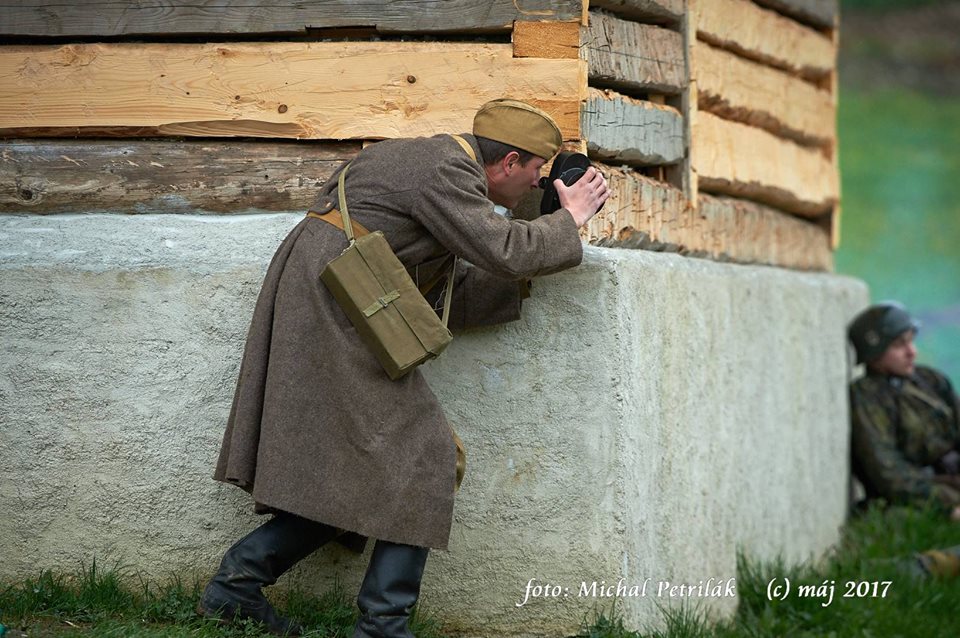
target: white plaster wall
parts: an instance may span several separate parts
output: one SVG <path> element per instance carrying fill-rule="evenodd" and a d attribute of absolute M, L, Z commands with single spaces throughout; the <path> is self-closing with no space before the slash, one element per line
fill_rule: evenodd
<path fill-rule="evenodd" d="M 468 473 L 458 499 L 450 551 L 432 553 L 422 598 L 451 628 L 479 636 L 570 635 L 593 608 L 619 604 L 633 627 L 657 622 L 657 605 L 681 602 L 656 596 L 658 581 L 693 583 L 735 577 L 736 549 L 763 560 L 781 555 L 791 562 L 819 556 L 836 541 L 845 512 L 847 463 L 845 322 L 868 301 L 864 284 L 842 277 L 716 263 L 666 254 L 588 247 L 582 267 L 537 281 L 522 322 L 460 334 L 445 355 L 424 370 L 468 448 Z M 35 575 L 40 568 L 71 570 L 84 561 L 119 562 L 152 578 L 211 573 L 225 548 L 257 523 L 245 493 L 210 480 L 257 290 L 273 251 L 300 215 L 213 216 L 102 216 L 0 217 L 0 581 Z M 321 550 L 284 580 L 322 591 L 337 578 L 353 592 L 367 560 L 332 546 Z M 645 597 L 593 598 L 578 596 L 582 582 L 615 585 L 621 577 L 628 586 L 650 580 Z M 534 600 L 517 608 L 529 579 L 560 586 L 566 597 Z M 736 599 L 693 598 L 722 614 L 732 610 Z"/>

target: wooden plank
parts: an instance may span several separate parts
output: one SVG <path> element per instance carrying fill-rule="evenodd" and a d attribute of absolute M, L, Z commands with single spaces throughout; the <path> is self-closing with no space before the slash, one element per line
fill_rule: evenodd
<path fill-rule="evenodd" d="M 819 150 L 806 148 L 757 128 L 720 118 L 701 109 L 694 124 L 692 141 L 694 168 L 698 175 L 700 192 L 720 193 L 755 200 L 799 215 L 816 216 L 830 211 L 838 200 L 839 182 L 835 164 Z"/>
<path fill-rule="evenodd" d="M 603 9 L 632 20 L 678 26 L 685 12 L 684 0 L 589 0 L 590 9 Z"/>
<path fill-rule="evenodd" d="M 828 233 L 818 224 L 754 202 L 725 197 L 701 196 L 698 211 L 702 220 L 706 245 L 711 246 L 714 253 L 741 263 L 758 263 L 798 269 L 829 272 L 833 270 L 834 262 Z"/>
<path fill-rule="evenodd" d="M 184 0 L 90 0 L 83 2 L 65 2 L 61 0 L 0 0 L 0 36 L 110 37 L 121 36 L 196 34 L 302 34 L 309 29 L 370 27 L 382 32 L 509 32 L 515 21 L 536 20 L 581 20 L 584 0 L 399 0 L 311 0 L 278 4 L 259 0 L 227 0 L 195 2 Z"/>
<path fill-rule="evenodd" d="M 580 22 L 528 22 L 517 22 L 512 33 L 513 51 L 514 57 L 577 59 L 580 54 Z"/>
<path fill-rule="evenodd" d="M 698 100 L 699 108 L 728 119 L 756 126 L 804 144 L 828 145 L 836 136 L 836 116 L 833 99 L 830 93 L 790 74 L 746 59 L 703 42 L 696 42 L 692 52 L 693 75 L 697 80 Z"/>
<path fill-rule="evenodd" d="M 585 240 L 601 245 L 675 252 L 691 256 L 743 263 L 757 263 L 797 269 L 825 271 L 832 270 L 833 260 L 827 234 L 816 224 L 756 203 L 740 200 L 702 196 L 696 209 L 688 205 L 680 190 L 640 175 L 634 171 L 601 166 L 611 190 L 611 196 L 603 208 L 580 232 Z"/>
<path fill-rule="evenodd" d="M 839 0 L 754 0 L 759 4 L 816 27 L 826 29 L 831 29 L 835 27 L 839 11 Z"/>
<path fill-rule="evenodd" d="M 683 159 L 686 149 L 683 119 L 676 109 L 624 96 L 609 90 L 602 91 L 591 87 L 588 100 L 581 114 L 581 125 L 590 157 L 637 165 L 660 165 L 676 163 Z"/>
<path fill-rule="evenodd" d="M 154 127 L 161 134 L 200 136 L 256 136 L 313 139 L 353 139 L 404 137 L 470 130 L 475 111 L 486 100 L 507 96 L 529 101 L 553 115 L 566 139 L 579 139 L 579 110 L 586 84 L 586 63 L 573 59 L 513 58 L 511 44 L 394 42 L 279 42 L 240 44 L 80 44 L 60 46 L 14 46 L 0 48 L 0 134 L 11 137 L 32 129 L 55 127 L 72 134 L 87 127 Z"/>
<path fill-rule="evenodd" d="M 811 28 L 800 24 L 773 11 L 761 8 L 749 0 L 710 0 L 696 4 L 697 10 L 698 37 L 702 40 L 760 62 L 790 71 L 812 80 L 822 79 L 836 66 L 836 47 L 830 37 Z"/>
<path fill-rule="evenodd" d="M 360 151 L 360 142 L 264 142 L 191 141 L 13 140 L 0 143 L 0 213 L 74 213 L 78 212 L 149 213 L 232 213 L 252 210 L 283 211 L 307 210 L 317 196 L 317 190 L 343 161 L 351 159 Z"/>
<path fill-rule="evenodd" d="M 696 238 L 688 232 L 692 229 L 692 213 L 681 191 L 669 185 L 644 176 L 633 170 L 599 165 L 608 182 L 610 196 L 601 211 L 581 228 L 581 238 L 594 243 L 641 249 L 680 251 L 696 244 Z"/>
<path fill-rule="evenodd" d="M 627 21 L 599 11 L 590 10 L 589 25 L 584 37 L 582 52 L 588 63 L 588 72 L 591 85 L 605 86 L 628 92 L 655 92 L 671 94 L 679 94 L 686 85 L 685 61 L 682 34 L 660 27 Z"/>

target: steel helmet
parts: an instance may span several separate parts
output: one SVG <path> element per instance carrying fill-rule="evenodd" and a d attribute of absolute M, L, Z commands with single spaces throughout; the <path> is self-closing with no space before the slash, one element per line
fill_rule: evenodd
<path fill-rule="evenodd" d="M 918 331 L 920 325 L 907 311 L 902 304 L 894 301 L 887 301 L 870 306 L 855 317 L 848 327 L 848 337 L 857 352 L 857 363 L 868 363 L 880 357 L 891 343 L 908 330 Z"/>

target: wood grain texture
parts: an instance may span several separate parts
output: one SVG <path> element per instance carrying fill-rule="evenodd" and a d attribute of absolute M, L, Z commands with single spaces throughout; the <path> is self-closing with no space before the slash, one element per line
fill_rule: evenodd
<path fill-rule="evenodd" d="M 831 211 L 838 200 L 839 180 L 834 162 L 818 150 L 806 148 L 757 128 L 723 119 L 711 113 L 700 110 L 693 125 L 692 154 L 694 169 L 698 176 L 700 191 L 730 195 L 758 201 L 792 213 L 808 216 L 817 216 Z"/>
<path fill-rule="evenodd" d="M 515 21 L 536 20 L 581 20 L 583 0 L 368 0 L 361 2 L 350 0 L 311 0 L 278 4 L 256 0 L 151 0 L 89 0 L 82 2 L 68 2 L 61 0 L 1 0 L 0 5 L 0 35 L 39 36 L 119 36 L 197 34 L 302 34 L 309 29 L 369 27 L 382 32 L 474 32 L 509 31 Z"/>
<path fill-rule="evenodd" d="M 589 0 L 590 9 L 603 9 L 629 19 L 644 22 L 662 23 L 672 26 L 678 25 L 685 12 L 684 0 Z"/>
<path fill-rule="evenodd" d="M 836 46 L 829 36 L 770 10 L 761 8 L 749 0 L 707 0 L 695 4 L 698 38 L 714 45 L 766 64 L 790 71 L 812 80 L 823 79 L 836 65 Z"/>
<path fill-rule="evenodd" d="M 704 230 L 705 243 L 710 253 L 720 256 L 729 256 L 732 260 L 742 263 L 758 263 L 804 270 L 832 272 L 834 267 L 834 257 L 831 249 L 829 233 L 818 223 L 791 215 L 779 210 L 741 199 L 701 195 L 698 210 Z"/>
<path fill-rule="evenodd" d="M 342 162 L 353 158 L 360 150 L 360 142 L 260 142 L 132 140 L 128 141 L 82 140 L 13 140 L 0 142 L 0 213 L 83 213 L 87 212 L 136 213 L 235 213 L 251 211 L 304 211 L 315 202 L 317 190 Z"/>
<path fill-rule="evenodd" d="M 697 42 L 692 50 L 693 74 L 697 81 L 699 108 L 728 119 L 752 125 L 804 144 L 827 145 L 832 143 L 836 135 L 836 112 L 834 100 L 830 93 L 790 74 L 746 59 L 703 42 Z"/>
<path fill-rule="evenodd" d="M 819 225 L 777 210 L 748 201 L 702 195 L 697 208 L 690 206 L 678 189 L 630 171 L 601 165 L 611 190 L 611 196 L 601 211 L 581 229 L 581 236 L 586 240 L 599 245 L 673 252 L 722 261 L 771 265 L 794 269 L 830 271 L 834 265 L 828 235 Z"/>
<path fill-rule="evenodd" d="M 59 128 L 72 133 L 85 128 L 124 127 L 159 130 L 160 134 L 199 136 L 253 136 L 310 139 L 353 139 L 407 137 L 470 130 L 475 109 L 490 99 L 511 96 L 538 105 L 554 117 L 566 139 L 579 139 L 579 110 L 586 84 L 586 63 L 575 59 L 513 58 L 510 44 L 393 42 L 285 43 L 237 44 L 80 44 L 60 46 L 13 46 L 0 48 L 0 77 L 4 77 L 0 100 L 0 134 L 10 137 L 31 129 Z"/>
<path fill-rule="evenodd" d="M 679 94 L 687 84 L 686 77 L 683 37 L 681 33 L 660 27 L 628 21 L 600 11 L 590 11 L 589 24 L 584 37 L 582 52 L 588 63 L 588 72 L 591 85 L 606 86 L 629 92 L 653 92 L 669 94 Z"/>
<path fill-rule="evenodd" d="M 695 238 L 686 231 L 692 227 L 693 213 L 681 191 L 673 186 L 642 175 L 633 170 L 598 164 L 598 167 L 607 179 L 610 196 L 600 212 L 581 228 L 581 237 L 595 244 L 676 252 L 692 249 Z"/>
<path fill-rule="evenodd" d="M 588 100 L 581 114 L 581 129 L 586 139 L 590 157 L 599 159 L 637 165 L 663 165 L 677 163 L 684 157 L 686 148 L 682 116 L 673 108 L 627 97 L 608 90 L 602 91 L 591 87 Z"/>
<path fill-rule="evenodd" d="M 576 59 L 580 56 L 580 22 L 537 22 L 530 21 L 516 23 L 512 35 L 514 57 L 551 58 Z"/>
<path fill-rule="evenodd" d="M 819 28 L 830 29 L 835 27 L 839 9 L 839 0 L 754 0 L 759 4 Z"/>

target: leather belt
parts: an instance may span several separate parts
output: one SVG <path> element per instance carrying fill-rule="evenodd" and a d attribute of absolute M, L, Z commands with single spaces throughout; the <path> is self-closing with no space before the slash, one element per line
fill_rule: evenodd
<path fill-rule="evenodd" d="M 324 214 L 321 214 L 311 210 L 307 212 L 307 217 L 317 218 L 330 224 L 336 227 L 342 231 L 344 231 L 343 219 L 339 210 L 335 208 Z M 370 233 L 370 231 L 357 222 L 351 221 L 355 237 L 361 237 Z"/>

